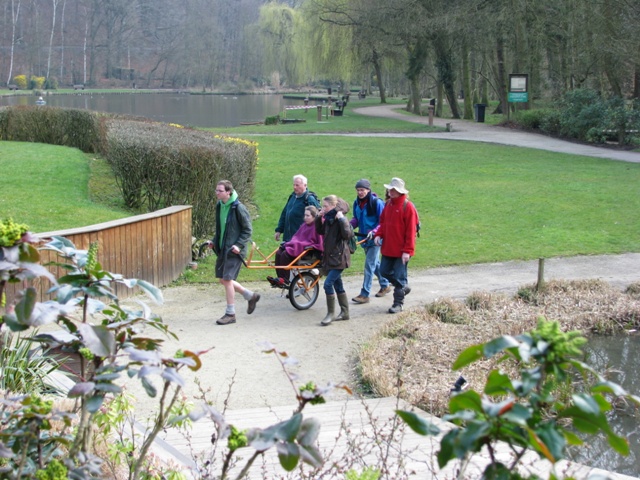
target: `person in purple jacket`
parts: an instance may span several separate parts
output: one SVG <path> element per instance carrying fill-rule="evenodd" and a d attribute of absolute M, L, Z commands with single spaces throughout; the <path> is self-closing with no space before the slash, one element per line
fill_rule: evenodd
<path fill-rule="evenodd" d="M 304 213 L 304 219 L 302 224 L 289 241 L 283 243 L 276 253 L 275 257 L 276 265 L 283 266 L 290 264 L 296 258 L 306 249 L 312 249 L 323 252 L 323 236 L 317 233 L 314 223 L 318 210 L 315 206 L 306 206 Z M 266 277 L 272 285 L 281 287 L 289 284 L 289 275 L 290 271 L 285 269 L 275 269 L 279 278 Z"/>

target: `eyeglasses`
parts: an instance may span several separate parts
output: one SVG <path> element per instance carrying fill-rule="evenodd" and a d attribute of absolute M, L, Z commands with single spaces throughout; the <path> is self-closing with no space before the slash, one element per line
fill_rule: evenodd
<path fill-rule="evenodd" d="M 219 189 L 216 189 L 215 192 L 218 193 L 223 193 L 227 191 L 223 189 L 221 189 L 223 190 Z"/>

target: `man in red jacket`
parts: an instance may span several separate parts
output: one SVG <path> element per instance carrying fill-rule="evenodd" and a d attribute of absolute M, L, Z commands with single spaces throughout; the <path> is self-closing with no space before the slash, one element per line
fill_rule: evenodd
<path fill-rule="evenodd" d="M 388 192 L 390 198 L 381 215 L 378 229 L 375 234 L 375 243 L 381 246 L 382 257 L 380 267 L 380 275 L 388 279 L 394 287 L 393 304 L 388 313 L 397 313 L 402 311 L 405 297 L 410 291 L 407 281 L 408 262 L 415 252 L 415 244 L 418 220 L 418 215 L 414 205 L 408 199 L 408 191 L 405 187 L 405 182 L 399 178 L 393 178 L 390 183 L 384 185 Z"/>

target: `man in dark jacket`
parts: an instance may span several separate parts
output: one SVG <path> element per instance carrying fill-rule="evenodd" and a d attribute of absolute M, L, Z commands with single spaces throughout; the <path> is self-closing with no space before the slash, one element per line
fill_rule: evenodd
<path fill-rule="evenodd" d="M 310 192 L 307 188 L 307 178 L 299 174 L 293 177 L 293 191 L 290 195 L 285 206 L 282 211 L 278 224 L 275 230 L 275 240 L 279 242 L 282 234 L 283 234 L 282 240 L 285 242 L 289 241 L 303 223 L 305 210 L 306 206 L 314 206 L 320 210 L 320 205 L 318 200 L 314 193 Z"/>
<path fill-rule="evenodd" d="M 257 303 L 260 299 L 260 295 L 245 288 L 236 280 L 243 262 L 243 257 L 247 255 L 248 245 L 251 240 L 252 228 L 249 212 L 240 201 L 230 181 L 222 180 L 216 186 L 216 194 L 218 201 L 216 205 L 216 231 L 213 241 L 213 248 L 217 256 L 215 270 L 216 278 L 220 278 L 220 283 L 224 286 L 227 304 L 225 314 L 215 322 L 220 325 L 228 325 L 236 322 L 235 301 L 235 292 L 240 293 L 248 302 L 247 313 L 251 314 L 255 309 Z"/>

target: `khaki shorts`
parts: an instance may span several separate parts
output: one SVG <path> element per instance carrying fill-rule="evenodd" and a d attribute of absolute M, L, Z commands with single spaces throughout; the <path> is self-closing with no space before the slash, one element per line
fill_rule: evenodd
<path fill-rule="evenodd" d="M 215 272 L 216 278 L 220 278 L 226 280 L 236 280 L 239 274 L 242 264 L 242 258 L 238 255 L 228 251 L 227 255 L 219 255 L 216 261 Z"/>

